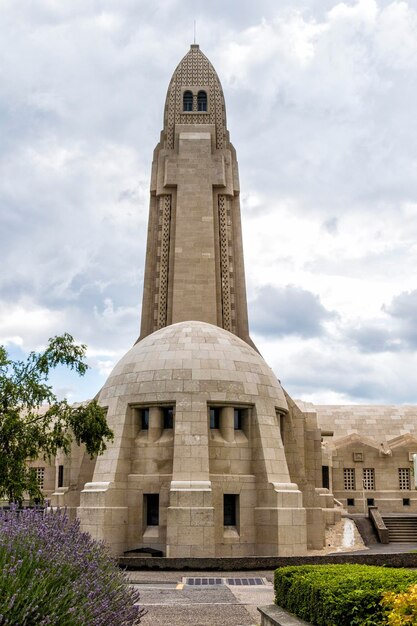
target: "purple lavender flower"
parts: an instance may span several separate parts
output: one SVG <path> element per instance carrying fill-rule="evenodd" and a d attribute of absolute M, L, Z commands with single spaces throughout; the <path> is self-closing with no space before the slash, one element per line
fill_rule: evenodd
<path fill-rule="evenodd" d="M 138 624 L 143 611 L 137 607 L 138 595 L 128 584 L 126 577 L 117 567 L 104 544 L 93 540 L 88 534 L 80 532 L 79 521 L 70 522 L 65 512 L 43 513 L 33 510 L 18 511 L 12 507 L 10 511 L 0 510 L 0 626 L 12 625 L 27 626 L 31 625 L 90 626 L 132 626 Z"/>

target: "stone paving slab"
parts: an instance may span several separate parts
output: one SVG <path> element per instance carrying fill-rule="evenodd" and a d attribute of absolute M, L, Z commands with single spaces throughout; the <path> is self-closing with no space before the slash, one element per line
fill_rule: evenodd
<path fill-rule="evenodd" d="M 150 607 L 148 614 L 143 617 L 141 621 L 141 625 L 148 626 L 250 626 L 255 626 L 260 623 L 259 614 L 256 623 L 243 606 L 235 605 L 193 605 L 176 607 L 175 612 L 168 606 Z"/>
<path fill-rule="evenodd" d="M 236 604 L 238 601 L 230 590 L 225 584 L 220 586 L 203 588 L 190 588 L 186 586 L 182 589 L 164 589 L 158 588 L 154 589 L 138 587 L 140 594 L 140 603 L 142 606 L 159 605 L 173 605 L 182 604 L 186 605 L 193 604 Z"/>
<path fill-rule="evenodd" d="M 230 571 L 203 571 L 185 570 L 181 571 L 159 570 L 137 570 L 125 572 L 129 580 L 133 583 L 156 583 L 173 582 L 178 583 L 182 582 L 183 577 L 210 577 L 233 578 L 258 577 L 265 578 L 272 583 L 275 570 L 271 569 L 269 570 Z"/>
<path fill-rule="evenodd" d="M 260 616 L 257 607 L 272 604 L 274 600 L 274 592 L 272 584 L 254 587 L 246 587 L 230 586 L 229 588 L 235 597 L 237 601 L 241 603 L 252 617 L 254 623 L 260 623 Z"/>
<path fill-rule="evenodd" d="M 181 583 L 183 576 L 192 576 L 192 572 L 162 572 L 156 572 L 158 580 L 150 581 L 149 576 L 154 572 L 129 572 L 132 585 L 140 591 L 140 600 L 139 604 L 147 610 L 147 614 L 142 619 L 141 624 L 156 626 L 237 626 L 255 626 L 260 623 L 260 617 L 256 606 L 270 604 L 273 600 L 273 589 L 270 581 L 267 585 L 251 586 L 239 586 L 222 584 L 213 586 L 189 586 Z M 240 578 L 239 573 L 233 572 L 227 577 Z M 264 570 L 259 577 L 266 578 Z M 205 576 L 200 571 L 197 576 Z M 226 576 L 223 571 L 221 578 Z"/>

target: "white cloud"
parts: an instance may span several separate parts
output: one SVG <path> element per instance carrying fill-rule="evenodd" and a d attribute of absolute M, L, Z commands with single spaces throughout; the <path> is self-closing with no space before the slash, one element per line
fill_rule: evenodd
<path fill-rule="evenodd" d="M 192 38 L 194 18 L 202 49 L 214 63 L 224 87 L 230 132 L 239 157 L 245 253 L 249 300 L 271 285 L 271 297 L 293 284 L 296 293 L 311 294 L 318 310 L 338 313 L 324 322 L 320 336 L 301 339 L 285 336 L 278 341 L 258 339 L 264 353 L 293 394 L 318 401 L 340 398 L 344 402 L 386 398 L 401 402 L 414 399 L 415 352 L 408 322 L 392 312 L 416 290 L 417 132 L 415 121 L 417 46 L 417 8 L 410 2 L 383 0 L 313 0 L 194 2 L 191 16 L 188 2 L 173 0 L 162 3 L 105 0 L 98 5 L 78 0 L 68 3 L 44 0 L 28 4 L 3 0 L 0 30 L 0 245 L 3 254 L 0 282 L 0 337 L 27 350 L 46 344 L 47 337 L 67 330 L 89 346 L 89 361 L 99 369 L 91 384 L 100 385 L 118 357 L 131 346 L 139 331 L 140 302 L 147 224 L 149 179 L 152 151 L 160 136 L 166 88 L 173 71 Z M 71 388 L 59 380 L 61 389 Z"/>

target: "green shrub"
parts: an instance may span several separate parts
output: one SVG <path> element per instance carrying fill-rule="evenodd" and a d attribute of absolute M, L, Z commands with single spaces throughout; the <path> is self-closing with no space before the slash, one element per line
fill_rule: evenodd
<path fill-rule="evenodd" d="M 412 584 L 417 582 L 417 571 L 361 565 L 345 565 L 312 565 L 284 567 L 275 571 L 275 595 L 276 603 L 316 626 L 375 626 L 386 623 L 386 610 L 380 603 L 383 593 L 389 591 L 404 591 Z"/>
<path fill-rule="evenodd" d="M 417 624 L 417 584 L 411 586 L 404 592 L 397 593 L 391 592 L 384 593 L 381 603 L 387 608 L 387 624 L 390 626 L 403 626 Z"/>

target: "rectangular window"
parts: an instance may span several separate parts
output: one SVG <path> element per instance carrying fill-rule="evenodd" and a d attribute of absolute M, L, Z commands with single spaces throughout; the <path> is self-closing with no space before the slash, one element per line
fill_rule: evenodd
<path fill-rule="evenodd" d="M 35 468 L 36 478 L 38 485 L 41 490 L 44 488 L 45 468 L 41 467 L 43 468 Z"/>
<path fill-rule="evenodd" d="M 403 498 L 403 506 L 410 506 L 410 498 Z"/>
<path fill-rule="evenodd" d="M 224 526 L 236 526 L 237 524 L 238 502 L 239 496 L 234 494 L 224 494 Z"/>
<path fill-rule="evenodd" d="M 375 490 L 375 473 L 374 468 L 364 468 L 363 471 L 363 488 L 366 490 L 371 491 Z"/>
<path fill-rule="evenodd" d="M 243 424 L 243 413 L 244 409 L 239 408 L 235 408 L 234 411 L 234 430 L 242 430 Z"/>
<path fill-rule="evenodd" d="M 325 488 L 330 489 L 329 470 L 329 466 L 325 465 L 323 465 L 322 468 L 322 487 Z"/>
<path fill-rule="evenodd" d="M 163 425 L 164 429 L 173 429 L 174 421 L 174 407 L 164 407 L 162 408 L 163 412 Z"/>
<path fill-rule="evenodd" d="M 355 485 L 355 469 L 353 468 L 344 468 L 344 489 L 347 490 L 355 490 L 356 486 Z"/>
<path fill-rule="evenodd" d="M 367 498 L 367 506 L 373 506 L 375 505 L 375 501 L 374 498 Z"/>
<path fill-rule="evenodd" d="M 347 506 L 355 506 L 355 499 L 353 498 L 347 498 Z"/>
<path fill-rule="evenodd" d="M 139 410 L 140 426 L 141 430 L 148 430 L 149 428 L 149 408 L 140 408 Z"/>
<path fill-rule="evenodd" d="M 159 526 L 159 494 L 144 494 L 144 501 L 146 520 L 146 526 Z"/>
<path fill-rule="evenodd" d="M 209 411 L 210 417 L 210 429 L 219 429 L 220 427 L 220 407 L 210 407 Z"/>
<path fill-rule="evenodd" d="M 284 444 L 284 438 L 285 420 L 285 416 L 282 412 L 276 411 L 276 414 L 278 422 L 280 433 L 282 443 Z"/>
<path fill-rule="evenodd" d="M 408 468 L 400 468 L 398 469 L 399 481 L 399 486 L 400 490 L 410 490 L 410 469 Z"/>
<path fill-rule="evenodd" d="M 63 465 L 59 465 L 58 468 L 58 488 L 64 486 L 64 467 Z"/>

